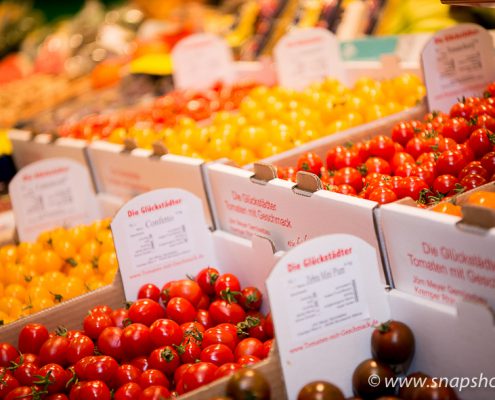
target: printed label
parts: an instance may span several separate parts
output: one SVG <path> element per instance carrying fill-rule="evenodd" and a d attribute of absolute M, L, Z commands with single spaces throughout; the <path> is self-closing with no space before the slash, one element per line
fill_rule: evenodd
<path fill-rule="evenodd" d="M 426 45 L 422 53 L 422 61 L 429 108 L 433 110 L 448 112 L 453 104 L 461 98 L 471 96 L 481 96 L 486 86 L 495 79 L 495 68 L 493 44 L 490 34 L 480 26 L 473 24 L 461 24 L 454 27 L 440 31 L 432 37 Z"/>
<path fill-rule="evenodd" d="M 178 43 L 174 48 L 172 52 L 174 75 L 173 74 L 175 87 L 179 89 L 193 89 L 198 90 L 207 89 L 219 82 L 223 82 L 229 84 L 233 83 L 235 76 L 232 53 L 228 45 L 225 40 L 211 33 L 202 33 L 189 36 Z"/>
<path fill-rule="evenodd" d="M 333 34 L 326 30 L 321 28 L 308 28 L 295 30 L 287 34 L 279 41 L 274 50 L 274 55 L 278 80 L 282 86 L 299 90 L 303 89 L 312 83 L 319 82 L 328 77 L 333 77 L 338 79 L 343 82 L 347 81 L 343 64 L 340 53 L 340 48 L 337 39 Z"/>
<path fill-rule="evenodd" d="M 100 209 L 95 196 L 87 169 L 77 162 L 68 159 L 54 158 L 35 162 L 20 170 L 9 185 L 9 191 L 12 201 L 12 205 L 15 216 L 20 241 L 34 241 L 41 232 L 60 226 L 69 227 L 81 224 L 87 224 L 101 217 Z"/>
<path fill-rule="evenodd" d="M 188 192 L 177 189 L 160 189 L 137 196 L 127 203 L 119 210 L 112 223 L 112 228 L 120 270 L 123 279 L 125 292 L 127 300 L 134 300 L 141 285 L 145 283 L 154 283 L 160 286 L 169 280 L 185 278 L 187 274 L 193 274 L 206 266 L 215 264 L 213 254 L 211 239 L 204 217 L 200 200 Z"/>

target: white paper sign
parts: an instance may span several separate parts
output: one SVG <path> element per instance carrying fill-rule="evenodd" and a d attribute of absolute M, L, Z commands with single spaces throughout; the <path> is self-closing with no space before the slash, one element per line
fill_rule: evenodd
<path fill-rule="evenodd" d="M 453 104 L 465 96 L 481 96 L 484 90 L 489 83 L 495 80 L 495 70 L 494 51 L 492 39 L 488 31 L 475 24 L 462 24 L 443 30 L 435 34 L 424 47 L 422 54 L 422 63 L 426 86 L 429 109 L 448 112 Z"/>
<path fill-rule="evenodd" d="M 338 41 L 334 34 L 322 28 L 306 28 L 292 31 L 283 37 L 277 44 L 274 50 L 274 55 L 278 80 L 282 86 L 299 90 L 303 89 L 311 83 L 322 81 L 325 77 L 333 77 L 338 79 L 345 83 L 347 80 L 343 63 L 341 59 L 339 45 Z"/>
<path fill-rule="evenodd" d="M 111 224 L 118 261 L 127 300 L 135 300 L 140 287 L 146 283 L 154 283 L 160 286 L 171 280 L 185 278 L 187 273 L 193 275 L 201 269 L 209 265 L 216 265 L 211 238 L 203 214 L 201 202 L 198 198 L 186 191 L 178 189 L 159 189 L 138 196 L 128 202 L 118 211 Z"/>
<path fill-rule="evenodd" d="M 175 87 L 179 89 L 191 89 L 200 90 L 207 89 L 219 82 L 223 82 L 229 84 L 233 83 L 235 76 L 235 72 L 231 50 L 225 40 L 211 33 L 202 33 L 189 36 L 179 42 L 173 49 L 172 54 Z"/>
<path fill-rule="evenodd" d="M 60 226 L 74 226 L 80 224 L 88 224 L 101 217 L 100 211 L 87 169 L 77 162 L 69 159 L 59 158 L 53 158 L 32 163 L 19 171 L 9 185 L 9 192 L 11 197 L 20 241 L 34 241 L 41 232 Z"/>
<path fill-rule="evenodd" d="M 288 391 L 289 399 L 296 399 L 298 391 L 307 383 L 319 379 L 327 379 L 347 391 L 351 380 L 350 372 L 356 365 L 354 354 L 364 358 L 369 354 L 369 340 L 356 340 L 355 335 L 371 335 L 371 329 L 377 322 L 388 318 L 389 312 L 384 289 L 380 282 L 377 264 L 373 256 L 374 249 L 359 238 L 349 235 L 328 235 L 313 239 L 293 249 L 277 263 L 267 281 L 267 285 L 283 372 Z M 328 357 L 328 351 L 350 341 L 356 342 L 350 348 L 345 360 L 339 359 L 339 367 L 335 369 L 335 360 Z M 347 365 L 350 360 L 354 363 L 354 367 Z"/>
<path fill-rule="evenodd" d="M 381 209 L 381 219 L 392 275 L 397 289 L 429 300 L 453 306 L 461 300 L 486 304 L 495 309 L 495 233 L 493 229 L 481 235 L 459 229 L 455 224 L 455 218 L 424 210 L 398 204 L 388 204 Z"/>

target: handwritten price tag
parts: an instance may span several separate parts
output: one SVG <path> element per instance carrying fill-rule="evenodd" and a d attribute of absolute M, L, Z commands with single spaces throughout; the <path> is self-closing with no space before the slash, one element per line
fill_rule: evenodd
<path fill-rule="evenodd" d="M 422 53 L 422 62 L 427 92 L 428 103 L 430 110 L 448 112 L 453 104 L 462 97 L 482 95 L 485 87 L 491 82 L 495 80 L 495 71 L 494 52 L 492 40 L 489 32 L 476 24 L 461 24 L 452 28 L 443 30 L 434 35 L 425 46 Z"/>
<path fill-rule="evenodd" d="M 160 286 L 167 281 L 186 278 L 186 274 L 193 274 L 208 265 L 215 265 L 211 240 L 211 236 L 207 228 L 200 200 L 189 192 L 178 189 L 159 189 L 137 196 L 125 204 L 116 215 L 111 224 L 122 279 L 127 300 L 135 300 L 139 289 L 145 283 L 154 283 Z"/>
<path fill-rule="evenodd" d="M 101 217 L 100 210 L 91 183 L 87 169 L 79 163 L 69 159 L 53 158 L 35 162 L 21 169 L 11 182 L 9 188 L 19 236 L 22 241 L 34 241 L 41 232 L 60 226 L 72 226 L 89 223 Z"/>
<path fill-rule="evenodd" d="M 235 76 L 232 53 L 226 42 L 221 38 L 213 34 L 205 33 L 190 36 L 180 41 L 173 49 L 172 54 L 174 73 L 174 83 L 176 88 L 181 89 L 188 89 L 203 90 L 211 87 L 218 82 L 223 82 L 229 84 L 233 83 Z"/>
<path fill-rule="evenodd" d="M 344 82 L 348 81 L 347 80 L 340 54 L 339 45 L 336 37 L 328 31 L 321 28 L 308 28 L 293 31 L 286 35 L 280 40 L 275 48 L 274 53 L 277 74 L 279 83 L 283 86 L 295 89 L 300 90 L 312 83 L 321 81 L 327 77 L 334 77 Z"/>

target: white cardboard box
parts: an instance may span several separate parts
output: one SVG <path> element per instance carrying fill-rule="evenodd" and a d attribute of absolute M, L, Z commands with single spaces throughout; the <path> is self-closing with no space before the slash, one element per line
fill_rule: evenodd
<path fill-rule="evenodd" d="M 451 384 L 459 389 L 461 378 L 477 378 L 482 374 L 489 379 L 495 376 L 495 365 L 492 360 L 495 355 L 495 331 L 493 313 L 484 305 L 462 302 L 455 307 L 443 305 L 394 289 L 388 292 L 380 281 L 379 269 L 376 264 L 366 262 L 368 255 L 373 249 L 366 243 L 357 238 L 346 235 L 328 235 L 311 240 L 285 254 L 275 266 L 267 282 L 282 366 L 284 370 L 289 400 L 296 399 L 298 391 L 308 382 L 321 379 L 331 382 L 341 388 L 348 397 L 352 392 L 352 373 L 358 364 L 371 356 L 371 334 L 376 323 L 392 319 L 402 321 L 411 327 L 416 339 L 415 357 L 408 371 L 421 371 L 433 377 L 459 378 L 458 382 L 451 380 Z M 348 310 L 349 296 L 345 297 L 347 303 L 341 306 L 336 314 L 324 317 L 325 310 L 338 302 L 338 296 L 343 286 L 338 286 L 336 291 L 328 286 L 334 284 L 321 275 L 322 283 L 315 278 L 315 274 L 328 273 L 336 267 L 339 272 L 330 279 L 337 280 L 341 277 L 352 279 L 356 299 L 365 299 L 366 306 L 360 308 L 361 316 L 354 309 L 345 322 L 332 322 L 332 316 L 341 318 Z M 308 295 L 321 284 L 325 285 L 317 291 L 320 304 L 320 313 L 297 320 L 293 313 L 302 307 L 310 307 Z M 342 257 L 313 264 L 302 264 L 300 269 L 293 267 L 300 261 L 310 259 L 314 256 L 344 246 L 352 249 Z M 460 393 L 460 398 L 477 400 L 493 398 L 493 388 L 464 388 Z"/>

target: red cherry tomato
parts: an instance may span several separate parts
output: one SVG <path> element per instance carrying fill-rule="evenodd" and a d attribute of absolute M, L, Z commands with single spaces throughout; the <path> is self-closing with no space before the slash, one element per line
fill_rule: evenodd
<path fill-rule="evenodd" d="M 415 161 L 413 157 L 408 153 L 404 152 L 396 152 L 392 158 L 390 162 L 390 164 L 392 171 L 394 171 L 401 165 L 407 163 L 414 163 Z"/>
<path fill-rule="evenodd" d="M 240 305 L 247 311 L 252 310 L 256 311 L 260 309 L 262 302 L 262 293 L 258 288 L 254 287 L 247 287 L 241 290 L 241 296 L 239 300 Z"/>
<path fill-rule="evenodd" d="M 38 397 L 39 399 L 39 394 L 36 394 L 39 392 L 33 387 L 24 386 L 20 386 L 15 388 L 7 394 L 4 398 L 4 400 L 17 400 L 21 399 L 26 400 L 34 400 Z"/>
<path fill-rule="evenodd" d="M 205 385 L 211 382 L 215 379 L 215 375 L 218 368 L 217 366 L 211 363 L 203 362 L 199 362 L 189 367 L 184 374 L 182 379 L 183 383 L 183 387 L 186 392 L 196 389 L 201 386 Z"/>
<path fill-rule="evenodd" d="M 460 151 L 452 151 L 448 150 L 440 154 L 437 160 L 436 166 L 437 174 L 439 175 L 448 174 L 452 175 L 457 176 L 467 163 L 463 155 Z"/>
<path fill-rule="evenodd" d="M 156 321 L 151 325 L 150 330 L 151 338 L 154 348 L 165 346 L 169 346 L 178 345 L 182 342 L 183 338 L 183 333 L 178 324 L 174 321 L 170 319 L 161 319 Z"/>
<path fill-rule="evenodd" d="M 162 288 L 160 295 L 160 299 L 163 305 L 166 307 L 167 304 L 171 297 L 170 294 L 170 289 L 174 282 L 175 281 L 169 281 L 171 282 L 167 282 Z"/>
<path fill-rule="evenodd" d="M 480 162 L 482 166 L 487 172 L 489 176 L 492 176 L 495 172 L 495 151 L 494 151 L 487 153 L 481 158 Z"/>
<path fill-rule="evenodd" d="M 138 299 L 131 305 L 128 311 L 129 318 L 132 322 L 139 323 L 144 325 L 149 326 L 154 322 L 159 319 L 165 318 L 165 311 L 161 305 L 157 302 L 153 300 L 149 299 Z"/>
<path fill-rule="evenodd" d="M 421 138 L 416 136 L 408 141 L 406 145 L 405 151 L 410 154 L 413 158 L 417 159 L 424 153 L 428 151 L 428 149 L 424 146 L 424 142 Z"/>
<path fill-rule="evenodd" d="M 104 355 L 110 356 L 118 361 L 122 360 L 124 357 L 124 355 L 121 338 L 122 336 L 122 329 L 117 327 L 109 327 L 105 328 L 98 338 L 97 344 L 100 352 Z"/>
<path fill-rule="evenodd" d="M 419 200 L 422 190 L 428 190 L 429 188 L 427 184 L 424 181 L 417 177 L 407 177 L 403 178 L 398 188 L 397 196 L 398 198 L 411 197 L 414 201 Z"/>
<path fill-rule="evenodd" d="M 149 357 L 149 364 L 150 368 L 158 370 L 162 372 L 167 375 L 172 375 L 179 366 L 181 362 L 180 357 L 178 353 L 173 347 L 169 346 L 165 346 L 156 349 L 152 351 Z"/>
<path fill-rule="evenodd" d="M 195 278 L 201 289 L 206 295 L 213 295 L 215 292 L 214 286 L 216 281 L 219 276 L 219 271 L 211 267 L 207 267 L 198 272 Z"/>
<path fill-rule="evenodd" d="M 197 312 L 193 305 L 186 299 L 179 297 L 171 298 L 167 304 L 166 310 L 166 314 L 168 318 L 173 320 L 179 324 L 194 321 Z"/>
<path fill-rule="evenodd" d="M 48 329 L 44 325 L 36 323 L 28 323 L 23 327 L 19 333 L 18 340 L 18 348 L 21 353 L 28 353 L 37 354 L 39 351 L 42 345 L 49 337 Z M 0 363 L 1 365 L 1 358 Z"/>
<path fill-rule="evenodd" d="M 482 158 L 484 155 L 492 150 L 495 143 L 495 136 L 492 132 L 485 128 L 481 128 L 474 131 L 470 136 L 467 143 L 468 145 L 473 151 L 477 159 Z"/>
<path fill-rule="evenodd" d="M 201 361 L 205 362 L 209 362 L 219 366 L 223 365 L 221 364 L 229 363 L 234 361 L 234 355 L 231 349 L 227 346 L 223 344 L 216 344 L 205 347 L 202 351 L 200 357 Z"/>
<path fill-rule="evenodd" d="M 200 359 L 201 353 L 201 345 L 198 341 L 187 338 L 181 345 L 177 347 L 177 351 L 179 355 L 180 359 L 183 364 L 195 363 Z"/>
<path fill-rule="evenodd" d="M 456 119 L 454 118 L 461 117 L 467 119 L 471 117 L 472 110 L 473 108 L 472 104 L 464 102 L 457 102 L 452 106 L 450 110 L 450 114 L 451 118 Z"/>
<path fill-rule="evenodd" d="M 71 340 L 70 340 L 66 356 L 70 365 L 74 364 L 78 361 L 83 358 L 94 354 L 94 343 L 87 335 L 81 335 Z M 106 329 L 111 329 L 110 327 Z"/>
<path fill-rule="evenodd" d="M 85 334 L 92 339 L 96 340 L 101 333 L 105 328 L 110 327 L 114 325 L 113 321 L 110 315 L 105 313 L 90 313 L 84 318 L 83 322 L 83 326 Z"/>
<path fill-rule="evenodd" d="M 448 138 L 452 138 L 455 142 L 460 143 L 464 143 L 469 136 L 472 129 L 468 122 L 465 118 L 453 118 L 445 122 L 441 129 L 441 133 L 444 137 Z"/>
<path fill-rule="evenodd" d="M 459 181 L 456 177 L 452 175 L 444 174 L 437 177 L 433 183 L 433 188 L 435 192 L 445 195 L 451 195 L 455 194 L 455 190 L 459 182 Z"/>
<path fill-rule="evenodd" d="M 138 383 L 141 388 L 144 389 L 151 386 L 162 386 L 167 388 L 171 387 L 169 382 L 165 375 L 161 371 L 154 369 L 148 369 L 142 373 L 139 379 Z"/>
<path fill-rule="evenodd" d="M 371 191 L 368 197 L 369 200 L 374 201 L 380 204 L 385 204 L 393 202 L 397 200 L 397 196 L 395 192 L 391 189 L 386 187 L 378 187 Z"/>
<path fill-rule="evenodd" d="M 362 189 L 363 185 L 363 177 L 356 168 L 348 167 L 340 169 L 335 173 L 334 177 L 335 181 L 334 180 L 335 185 L 340 185 L 347 184 L 351 186 L 358 192 Z"/>
<path fill-rule="evenodd" d="M 73 400 L 111 400 L 111 395 L 110 391 L 108 387 L 104 382 L 97 380 L 93 380 L 80 383 L 80 386 L 78 386 L 77 393 L 73 399 L 72 391 L 71 392 L 70 399 Z"/>
<path fill-rule="evenodd" d="M 260 362 L 261 361 L 258 357 L 250 355 L 246 355 L 239 357 L 237 360 L 236 359 L 237 363 L 244 367 L 248 367 L 256 364 Z"/>
<path fill-rule="evenodd" d="M 2 378 L 0 381 L 0 398 L 3 399 L 8 393 L 12 391 L 16 388 L 19 387 L 19 383 L 15 377 L 4 367 L 0 367 L 0 375 Z"/>
<path fill-rule="evenodd" d="M 136 383 L 134 382 L 129 382 L 119 387 L 117 391 L 115 392 L 114 396 L 114 400 L 134 400 L 139 399 L 140 395 L 141 395 L 142 391 L 141 387 Z"/>
<path fill-rule="evenodd" d="M 161 291 L 156 285 L 149 283 L 144 285 L 139 289 L 137 296 L 138 299 L 150 299 L 155 301 L 158 302 L 160 298 L 160 295 Z"/>
<path fill-rule="evenodd" d="M 370 156 L 377 157 L 381 158 L 385 160 L 389 160 L 394 156 L 395 150 L 394 141 L 389 137 L 383 135 L 379 135 L 372 138 L 369 142 L 369 152 Z"/>
<path fill-rule="evenodd" d="M 353 186 L 346 184 L 340 184 L 342 185 L 338 185 L 337 188 L 336 192 L 339 193 L 352 196 L 356 196 L 357 195 L 357 191 L 356 190 Z"/>
<path fill-rule="evenodd" d="M 416 176 L 417 172 L 417 167 L 415 163 L 405 163 L 401 165 L 395 170 L 395 175 L 398 176 L 405 177 L 412 176 Z"/>
<path fill-rule="evenodd" d="M 8 343 L 4 342 L 5 343 L 0 343 L 0 367 L 10 367 L 12 362 L 17 358 L 19 354 L 15 347 Z"/>
<path fill-rule="evenodd" d="M 113 385 L 117 388 L 129 383 L 137 383 L 142 372 L 138 368 L 131 364 L 123 364 L 118 367 L 113 380 Z"/>
<path fill-rule="evenodd" d="M 208 309 L 210 303 L 210 299 L 209 296 L 203 293 L 199 302 L 197 306 L 198 309 L 202 309 L 204 310 Z"/>
<path fill-rule="evenodd" d="M 197 307 L 200 301 L 202 296 L 202 292 L 200 287 L 198 283 L 192 280 L 188 279 L 181 280 L 177 280 L 170 286 L 169 293 L 170 298 L 179 297 L 186 299 L 195 307 Z"/>
<path fill-rule="evenodd" d="M 112 311 L 111 316 L 113 323 L 113 325 L 122 329 L 130 322 L 128 315 L 128 310 L 124 308 L 119 308 Z"/>
<path fill-rule="evenodd" d="M 110 306 L 106 305 L 99 305 L 94 307 L 88 312 L 91 314 L 97 314 L 99 313 L 104 314 L 111 315 L 113 310 L 112 309 Z"/>
<path fill-rule="evenodd" d="M 473 175 L 476 174 L 481 176 L 486 179 L 488 179 L 489 178 L 488 171 L 482 166 L 480 161 L 473 161 L 469 163 L 461 170 L 461 171 L 458 176 L 458 177 L 461 181 L 465 176 L 469 175 Z"/>
<path fill-rule="evenodd" d="M 127 358 L 131 358 L 140 356 L 144 356 L 149 354 L 152 346 L 150 330 L 147 326 L 139 323 L 134 323 L 124 328 L 121 337 L 121 342 L 123 351 Z"/>
<path fill-rule="evenodd" d="M 235 357 L 237 361 L 243 356 L 249 355 L 254 356 L 260 359 L 263 357 L 263 343 L 259 340 L 255 338 L 247 338 L 240 341 L 237 346 L 235 350 Z"/>
<path fill-rule="evenodd" d="M 194 364 L 190 363 L 184 363 L 186 364 L 181 364 L 176 370 L 174 373 L 174 382 L 179 382 L 182 378 L 187 369 L 192 365 Z"/>
<path fill-rule="evenodd" d="M 474 175 L 468 175 L 463 178 L 460 182 L 460 185 L 464 187 L 466 191 L 467 190 L 470 190 L 483 185 L 487 182 L 485 178 L 477 174 L 472 174 Z"/>
<path fill-rule="evenodd" d="M 386 160 L 376 157 L 370 157 L 364 164 L 366 168 L 367 174 L 376 173 L 387 175 L 390 175 L 391 171 L 391 169 L 390 165 Z"/>
<path fill-rule="evenodd" d="M 39 369 L 39 377 L 38 382 L 43 382 L 42 386 L 47 390 L 49 394 L 52 394 L 64 391 L 67 383 L 70 377 L 66 370 L 59 365 L 51 363 L 45 365 Z"/>
<path fill-rule="evenodd" d="M 111 357 L 107 356 L 91 356 L 83 359 L 76 363 L 75 368 L 76 373 L 80 379 L 87 380 L 101 380 L 107 384 L 111 383 L 115 376 L 119 367 L 117 361 Z"/>
<path fill-rule="evenodd" d="M 143 356 L 140 356 L 133 358 L 130 363 L 131 365 L 135 367 L 141 372 L 143 372 L 147 370 L 149 366 L 148 359 L 147 357 Z"/>
<path fill-rule="evenodd" d="M 268 339 L 272 339 L 274 336 L 274 331 L 273 322 L 272 318 L 271 313 L 268 313 L 266 317 L 263 322 L 263 327 L 265 332 Z"/>
<path fill-rule="evenodd" d="M 234 303 L 230 303 L 225 300 L 217 300 L 212 302 L 209 308 L 209 312 L 211 317 L 216 324 L 225 323 L 229 323 L 236 324 L 240 322 L 244 321 L 246 314 L 240 305 Z"/>
<path fill-rule="evenodd" d="M 226 292 L 240 292 L 241 288 L 240 283 L 237 277 L 232 274 L 228 273 L 226 274 L 220 275 L 217 279 L 215 283 L 215 293 L 217 297 L 221 297 Z"/>
<path fill-rule="evenodd" d="M 55 363 L 65 367 L 68 363 L 67 356 L 67 352 L 69 347 L 70 341 L 65 337 L 59 336 L 55 336 L 50 338 L 44 342 L 40 349 L 39 356 L 40 365 L 45 365 L 51 363 Z"/>
<path fill-rule="evenodd" d="M 230 376 L 240 369 L 242 369 L 242 367 L 239 363 L 230 362 L 224 364 L 220 366 L 216 372 L 215 376 L 215 380 L 226 376 Z"/>
<path fill-rule="evenodd" d="M 355 147 L 350 147 L 336 153 L 333 159 L 333 163 L 332 170 L 338 170 L 347 167 L 356 168 L 362 163 L 364 159 L 360 153 L 359 149 Z M 328 157 L 327 159 L 327 167 L 328 165 Z"/>
<path fill-rule="evenodd" d="M 171 397 L 171 393 L 170 392 L 166 387 L 162 386 L 150 386 L 143 390 L 138 400 L 160 400 L 167 399 Z"/>
<path fill-rule="evenodd" d="M 270 354 L 273 344 L 274 341 L 275 340 L 271 339 L 266 341 L 263 343 L 263 353 L 261 358 L 263 359 L 268 357 Z"/>
<path fill-rule="evenodd" d="M 414 137 L 416 128 L 409 122 L 399 122 L 392 128 L 391 137 L 394 142 L 399 142 L 402 146 L 406 146 L 407 142 Z"/>
<path fill-rule="evenodd" d="M 303 171 L 310 172 L 319 176 L 323 163 L 321 159 L 317 154 L 312 152 L 308 152 L 300 156 L 297 162 L 297 171 Z"/>
<path fill-rule="evenodd" d="M 199 309 L 196 316 L 195 320 L 201 324 L 205 329 L 207 329 L 214 326 L 214 322 L 211 317 L 208 311 L 203 309 Z"/>
<path fill-rule="evenodd" d="M 32 363 L 22 363 L 13 370 L 13 376 L 18 382 L 20 386 L 33 386 L 34 382 L 38 380 L 39 371 L 39 367 Z M 0 397 L 2 398 L 1 394 Z M 1 393 L 1 389 L 0 392 Z"/>
<path fill-rule="evenodd" d="M 234 352 L 237 342 L 236 338 L 228 331 L 221 328 L 215 327 L 216 328 L 211 328 L 205 331 L 203 335 L 203 343 L 202 341 L 203 348 L 213 344 L 224 344 L 228 346 Z"/>

